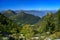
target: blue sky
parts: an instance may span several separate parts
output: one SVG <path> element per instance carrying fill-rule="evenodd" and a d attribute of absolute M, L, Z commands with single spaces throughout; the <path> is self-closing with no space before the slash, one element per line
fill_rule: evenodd
<path fill-rule="evenodd" d="M 56 10 L 60 8 L 60 1 L 58 0 L 0 0 L 0 12 L 2 10 L 6 10 L 10 9 L 15 10 Z"/>

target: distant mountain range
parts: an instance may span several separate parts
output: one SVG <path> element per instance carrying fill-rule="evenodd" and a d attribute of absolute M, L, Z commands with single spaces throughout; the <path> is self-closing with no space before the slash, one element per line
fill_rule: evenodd
<path fill-rule="evenodd" d="M 47 14 L 47 12 L 53 12 L 54 13 L 56 12 L 56 10 L 14 10 L 15 13 L 17 13 L 17 14 L 20 13 L 21 11 L 24 11 L 25 13 L 30 14 L 41 17 L 45 16 Z M 1 11 L 2 13 L 10 10 Z M 12 11 L 11 9 L 10 11 Z M 12 15 L 14 15 L 12 14 Z M 13 13 L 13 12 L 12 12 Z"/>
<path fill-rule="evenodd" d="M 14 12 L 18 13 L 22 11 L 26 12 L 26 13 L 30 14 L 41 17 L 45 16 L 47 13 L 47 12 L 51 12 L 55 13 L 57 11 L 55 10 L 39 10 L 41 11 L 37 10 L 17 10 Z"/>
<path fill-rule="evenodd" d="M 3 15 L 11 20 L 14 20 L 12 21 L 18 24 L 26 24 L 24 23 L 34 24 L 38 22 L 41 18 L 38 16 L 33 15 L 25 12 L 25 11 L 18 12 L 18 13 L 12 10 L 8 10 L 1 12 Z"/>

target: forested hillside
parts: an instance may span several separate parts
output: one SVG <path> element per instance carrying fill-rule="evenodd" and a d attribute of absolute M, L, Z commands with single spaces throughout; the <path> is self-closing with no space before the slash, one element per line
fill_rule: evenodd
<path fill-rule="evenodd" d="M 26 24 L 24 23 L 34 24 L 38 22 L 41 18 L 37 16 L 31 15 L 33 14 L 28 14 L 23 11 L 20 12 L 20 13 L 9 18 L 11 19 L 18 23 L 19 24 Z"/>
<path fill-rule="evenodd" d="M 21 34 L 25 37 L 26 40 L 30 39 L 31 40 L 31 38 L 36 36 L 39 37 L 39 40 L 44 40 L 45 38 L 48 38 L 48 37 L 54 39 L 60 38 L 60 10 L 57 11 L 56 13 L 49 12 L 43 17 L 41 18 L 37 16 L 34 16 L 35 15 L 28 14 L 24 12 L 22 12 L 18 14 L 15 14 L 15 12 L 12 13 L 15 14 L 15 15 L 12 16 L 12 15 L 9 16 L 9 17 L 7 17 L 8 15 L 11 14 L 12 12 L 8 11 L 8 13 L 4 13 L 4 14 L 0 13 L 0 38 L 2 38 L 2 37 L 7 37 L 12 40 L 14 39 L 14 40 L 19 40 L 20 38 L 19 37 L 22 37 Z M 45 36 L 42 39 L 41 36 Z M 9 38 L 12 37 L 13 39 Z M 6 17 L 5 14 L 7 15 Z M 8 14 L 8 13 L 10 13 Z M 22 25 L 22 24 L 24 24 Z M 13 35 L 11 36 L 11 35 Z M 19 24 L 19 25 L 18 24 Z"/>
<path fill-rule="evenodd" d="M 0 13 L 0 38 L 2 36 L 6 36 L 10 34 L 13 34 L 15 31 L 17 34 L 18 30 L 17 32 L 18 28 L 18 25 L 17 24 L 12 22 L 12 20 L 11 20 L 3 15 L 3 14 Z"/>

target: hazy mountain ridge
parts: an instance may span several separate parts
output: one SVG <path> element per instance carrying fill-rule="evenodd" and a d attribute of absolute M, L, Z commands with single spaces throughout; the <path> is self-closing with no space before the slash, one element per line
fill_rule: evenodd
<path fill-rule="evenodd" d="M 14 14 L 17 14 L 21 12 L 22 11 L 23 11 L 28 14 L 30 14 L 41 17 L 45 16 L 47 13 L 47 12 L 51 12 L 55 13 L 57 11 L 55 10 L 12 10 L 8 9 L 10 10 L 5 10 L 0 12 L 3 13 L 7 11 L 11 11 L 16 13 Z"/>
<path fill-rule="evenodd" d="M 30 14 L 41 17 L 45 16 L 47 13 L 47 12 L 51 12 L 55 13 L 57 11 L 55 10 L 17 10 L 14 12 L 19 13 L 22 11 L 27 12 L 25 13 Z"/>
<path fill-rule="evenodd" d="M 32 14 L 27 13 L 24 11 L 23 11 L 16 13 L 16 12 L 12 10 L 9 10 L 2 12 L 2 14 L 12 20 L 14 21 L 12 22 L 17 22 L 19 24 L 26 24 L 24 23 L 34 24 L 38 22 L 41 18 Z"/>
<path fill-rule="evenodd" d="M 9 18 L 17 22 L 18 24 L 19 22 L 24 24 L 25 23 L 33 24 L 39 21 L 41 18 L 37 16 L 31 15 L 33 14 L 28 14 L 22 11 L 23 12 L 21 12 L 18 14 L 11 17 Z"/>

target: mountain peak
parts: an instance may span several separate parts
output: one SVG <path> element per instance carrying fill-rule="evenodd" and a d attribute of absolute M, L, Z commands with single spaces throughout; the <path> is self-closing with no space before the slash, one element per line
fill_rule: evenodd
<path fill-rule="evenodd" d="M 9 14 L 14 13 L 12 14 L 16 14 L 14 11 L 9 9 L 9 10 L 4 11 L 7 12 Z"/>
<path fill-rule="evenodd" d="M 16 14 L 14 11 L 9 9 L 10 10 L 7 10 L 1 13 L 5 16 L 8 17 L 12 16 Z"/>

